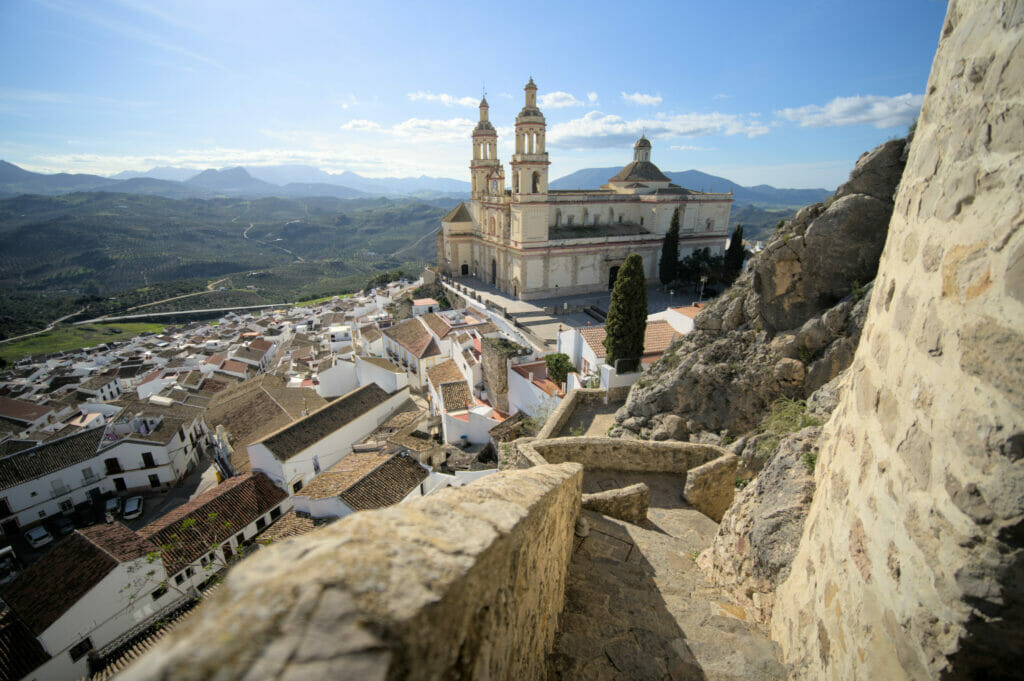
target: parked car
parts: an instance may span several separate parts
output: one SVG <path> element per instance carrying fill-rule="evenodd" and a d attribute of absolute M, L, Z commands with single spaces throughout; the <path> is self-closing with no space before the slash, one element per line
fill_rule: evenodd
<path fill-rule="evenodd" d="M 110 499 L 105 502 L 104 510 L 106 514 L 116 518 L 121 510 L 121 500 L 118 496 Z"/>
<path fill-rule="evenodd" d="M 144 501 L 142 496 L 135 496 L 130 498 L 125 502 L 123 512 L 123 518 L 126 520 L 132 520 L 141 516 L 143 509 Z"/>
<path fill-rule="evenodd" d="M 62 516 L 56 519 L 54 524 L 58 532 L 61 536 L 67 535 L 71 533 L 76 529 L 74 523 L 70 518 Z"/>
<path fill-rule="evenodd" d="M 40 548 L 52 542 L 53 538 L 49 531 L 44 527 L 38 526 L 26 532 L 25 537 L 30 546 L 34 548 Z"/>

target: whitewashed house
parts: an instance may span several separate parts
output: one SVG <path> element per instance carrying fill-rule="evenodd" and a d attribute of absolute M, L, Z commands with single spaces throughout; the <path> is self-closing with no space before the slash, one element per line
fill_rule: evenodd
<path fill-rule="evenodd" d="M 389 360 L 377 357 L 358 356 L 354 357 L 359 385 L 367 385 L 371 383 L 375 383 L 387 392 L 392 393 L 408 386 L 409 381 L 407 372 Z"/>
<path fill-rule="evenodd" d="M 406 499 L 421 496 L 420 486 L 430 475 L 430 470 L 411 457 L 403 454 L 388 454 L 375 451 L 371 452 L 353 452 L 319 475 L 310 483 L 292 497 L 295 510 L 317 519 L 344 517 L 356 511 L 380 508 L 402 502 Z"/>
<path fill-rule="evenodd" d="M 334 465 L 352 450 L 352 445 L 370 433 L 388 418 L 409 396 L 408 387 L 389 394 L 373 382 L 329 403 L 320 409 L 248 446 L 247 451 L 252 469 L 263 472 L 287 493 L 297 492 L 322 471 Z"/>

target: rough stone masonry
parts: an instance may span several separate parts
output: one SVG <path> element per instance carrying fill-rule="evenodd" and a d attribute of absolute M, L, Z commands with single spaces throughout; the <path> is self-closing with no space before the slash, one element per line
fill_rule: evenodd
<path fill-rule="evenodd" d="M 816 474 L 817 488 L 789 577 L 777 590 L 771 627 L 798 679 L 973 679 L 1018 678 L 1024 666 L 1024 369 L 1024 7 L 1022 0 L 954 1 L 949 6 L 915 136 L 900 187 L 863 334 L 850 371 L 848 386 L 825 429 Z"/>

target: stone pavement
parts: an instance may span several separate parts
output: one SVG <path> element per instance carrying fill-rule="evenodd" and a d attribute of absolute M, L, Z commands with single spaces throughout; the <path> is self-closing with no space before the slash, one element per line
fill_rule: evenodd
<path fill-rule="evenodd" d="M 549 679 L 598 681 L 618 679 L 696 681 L 782 680 L 788 676 L 779 661 L 777 648 L 741 609 L 707 584 L 694 561 L 698 553 L 709 545 L 717 528 L 716 524 L 678 499 L 682 481 L 675 475 L 588 471 L 584 478 L 584 492 L 643 481 L 651 488 L 651 510 L 643 527 L 584 510 L 582 514 L 589 524 L 589 536 L 575 540 L 560 628 L 549 661 Z"/>
<path fill-rule="evenodd" d="M 568 296 L 556 296 L 528 301 L 519 300 L 506 295 L 493 286 L 473 277 L 457 277 L 453 280 L 458 284 L 471 289 L 480 296 L 482 302 L 492 307 L 496 305 L 503 307 L 528 331 L 542 341 L 552 351 L 556 346 L 558 328 L 579 327 L 600 324 L 597 320 L 583 312 L 563 312 L 566 302 L 571 309 L 593 305 L 606 312 L 610 303 L 610 291 Z M 663 292 L 659 286 L 649 286 L 647 293 L 649 314 L 660 312 L 670 307 L 690 304 L 697 299 L 697 294 L 689 292 L 673 293 Z M 552 309 L 552 313 L 545 312 L 545 308 Z M 450 286 L 446 281 L 441 283 Z"/>

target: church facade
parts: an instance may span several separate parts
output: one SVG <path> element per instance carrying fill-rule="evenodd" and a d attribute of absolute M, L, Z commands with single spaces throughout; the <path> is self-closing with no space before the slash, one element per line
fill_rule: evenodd
<path fill-rule="evenodd" d="M 732 194 L 695 192 L 675 185 L 651 161 L 652 143 L 643 137 L 635 143 L 633 160 L 599 190 L 549 190 L 544 116 L 537 106 L 537 88 L 531 79 L 525 87 L 525 104 L 515 122 L 515 151 L 510 161 L 508 178 L 497 154 L 497 131 L 488 119 L 489 107 L 485 98 L 480 102 L 480 119 L 472 135 L 471 198 L 444 216 L 437 238 L 438 268 L 453 276 L 474 276 L 521 300 L 600 291 L 610 288 L 625 257 L 634 252 L 642 256 L 648 281 L 656 281 L 662 243 L 676 208 L 680 215 L 680 257 L 705 246 L 717 253 L 725 249 Z"/>

